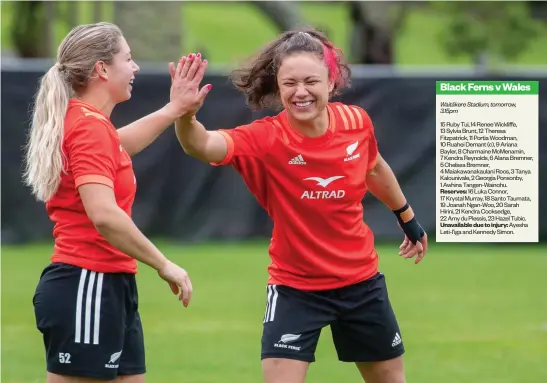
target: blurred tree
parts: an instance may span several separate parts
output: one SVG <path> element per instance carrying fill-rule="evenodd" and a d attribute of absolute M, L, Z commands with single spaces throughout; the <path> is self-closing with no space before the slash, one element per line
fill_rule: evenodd
<path fill-rule="evenodd" d="M 279 31 L 283 31 L 304 25 L 304 22 L 297 4 L 298 3 L 285 1 L 253 1 L 253 4 L 271 20 Z"/>
<path fill-rule="evenodd" d="M 97 22 L 104 21 L 102 16 L 103 12 L 103 8 L 104 2 L 102 1 L 93 1 L 95 2 L 91 2 L 92 10 L 93 8 L 92 17 L 93 17 L 92 22 L 96 23 Z"/>
<path fill-rule="evenodd" d="M 78 17 L 79 5 L 77 1 L 68 1 L 63 4 L 64 8 L 64 20 L 68 25 L 69 29 L 71 29 L 75 27 L 78 23 Z"/>
<path fill-rule="evenodd" d="M 115 1 L 114 6 L 114 21 L 124 32 L 135 58 L 141 61 L 159 61 L 163 62 L 176 61 L 182 54 L 182 10 L 180 2 L 160 1 L 143 2 L 139 1 Z"/>
<path fill-rule="evenodd" d="M 350 58 L 353 63 L 368 64 L 391 64 L 395 62 L 394 45 L 396 36 L 403 25 L 408 11 L 408 3 L 403 2 L 359 1 L 350 1 L 348 5 L 352 25 L 350 39 Z"/>
<path fill-rule="evenodd" d="M 530 15 L 531 13 L 532 18 L 540 20 L 544 22 L 547 22 L 547 1 L 526 1 L 527 4 L 530 10 Z"/>
<path fill-rule="evenodd" d="M 440 37 L 446 52 L 453 57 L 464 55 L 470 56 L 477 62 L 482 61 L 485 54 L 489 60 L 504 61 L 515 59 L 528 49 L 530 42 L 539 34 L 539 24 L 531 16 L 528 2 L 439 2 L 432 4 L 437 10 L 443 12 L 449 16 L 449 23 Z"/>
<path fill-rule="evenodd" d="M 15 49 L 20 56 L 24 58 L 42 58 L 51 56 L 50 47 L 50 31 L 48 27 L 48 22 L 51 17 L 48 8 L 54 5 L 44 1 L 22 1 L 11 3 L 14 8 L 14 14 L 17 15 L 16 21 L 12 23 L 11 35 Z"/>
<path fill-rule="evenodd" d="M 394 38 L 405 19 L 406 11 L 405 2 L 377 2 L 349 1 L 350 18 L 352 25 L 349 56 L 352 62 L 370 64 L 389 64 L 394 61 L 393 46 Z M 304 19 L 296 2 L 278 1 L 253 1 L 254 5 L 268 17 L 280 31 L 286 30 L 306 24 Z"/>

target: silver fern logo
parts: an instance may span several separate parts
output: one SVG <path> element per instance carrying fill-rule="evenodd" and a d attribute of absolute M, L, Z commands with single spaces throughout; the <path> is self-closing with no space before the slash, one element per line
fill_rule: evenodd
<path fill-rule="evenodd" d="M 301 334 L 284 334 L 277 343 L 274 343 L 274 347 L 277 348 L 291 350 L 295 351 L 299 351 L 301 350 L 301 346 L 295 346 L 288 343 L 292 343 L 298 340 L 301 336 Z"/>
<path fill-rule="evenodd" d="M 356 150 L 358 145 L 358 141 L 356 141 L 356 142 L 348 146 L 346 149 L 347 156 L 351 156 L 355 150 Z"/>
<path fill-rule="evenodd" d="M 360 158 L 360 153 L 354 154 L 353 154 L 357 148 L 359 143 L 359 141 L 354 142 L 356 143 L 351 144 L 346 148 L 346 152 L 347 156 L 344 160 L 344 162 L 350 161 L 355 159 Z"/>
<path fill-rule="evenodd" d="M 110 359 L 109 364 L 112 364 L 117 362 L 121 355 L 122 351 L 120 351 L 111 355 Z"/>
<path fill-rule="evenodd" d="M 296 335 L 294 334 L 286 334 L 281 337 L 280 342 L 287 344 L 287 343 L 291 343 L 297 340 L 301 337 L 301 334 Z"/>
<path fill-rule="evenodd" d="M 121 356 L 122 352 L 123 351 L 118 351 L 120 352 L 113 353 L 110 357 L 109 363 L 105 364 L 105 368 L 118 368 L 119 366 L 118 362 Z"/>

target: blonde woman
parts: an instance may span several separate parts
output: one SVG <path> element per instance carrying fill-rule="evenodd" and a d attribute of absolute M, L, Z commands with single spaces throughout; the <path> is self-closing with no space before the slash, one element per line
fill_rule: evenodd
<path fill-rule="evenodd" d="M 100 380 L 123 380 L 129 383 L 143 382 L 146 368 L 142 326 L 138 310 L 138 295 L 135 277 L 138 261 L 153 267 L 187 307 L 192 296 L 192 285 L 186 271 L 168 260 L 139 230 L 130 217 L 136 190 L 136 181 L 130 157 L 149 145 L 184 112 L 180 100 L 185 91 L 179 79 L 172 82 L 170 102 L 160 110 L 118 130 L 111 123 L 110 116 L 114 106 L 131 98 L 133 79 L 139 68 L 132 58 L 129 46 L 118 27 L 108 22 L 79 26 L 70 31 L 58 48 L 57 61 L 42 78 L 36 97 L 26 157 L 25 181 L 38 200 L 45 202 L 48 215 L 54 224 L 53 234 L 55 241 L 50 263 L 43 271 L 33 299 L 37 326 L 43 336 L 46 353 L 47 383 L 89 382 Z"/>

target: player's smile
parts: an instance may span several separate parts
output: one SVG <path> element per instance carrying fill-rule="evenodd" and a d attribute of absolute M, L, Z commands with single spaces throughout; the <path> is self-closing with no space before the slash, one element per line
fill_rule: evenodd
<path fill-rule="evenodd" d="M 307 53 L 294 54 L 287 57 L 283 60 L 278 73 L 278 81 L 281 100 L 285 107 L 297 120 L 304 121 L 311 121 L 316 119 L 324 109 L 328 101 L 329 90 L 328 69 L 321 58 L 314 54 Z"/>
<path fill-rule="evenodd" d="M 301 101 L 293 102 L 293 106 L 294 106 L 299 110 L 305 110 L 309 109 L 314 105 L 314 101 L 312 100 L 308 100 L 310 101 Z"/>

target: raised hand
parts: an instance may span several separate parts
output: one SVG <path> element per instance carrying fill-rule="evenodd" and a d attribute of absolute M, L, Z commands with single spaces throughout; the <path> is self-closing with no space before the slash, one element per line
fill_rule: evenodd
<path fill-rule="evenodd" d="M 200 84 L 205 74 L 208 63 L 207 60 L 203 60 L 200 54 L 192 54 L 181 58 L 176 65 L 172 62 L 169 65 L 171 79 L 170 102 L 173 106 L 179 118 L 183 116 L 189 117 L 194 116 L 202 106 L 206 96 L 212 88 L 212 84 L 207 84 L 200 89 Z"/>

